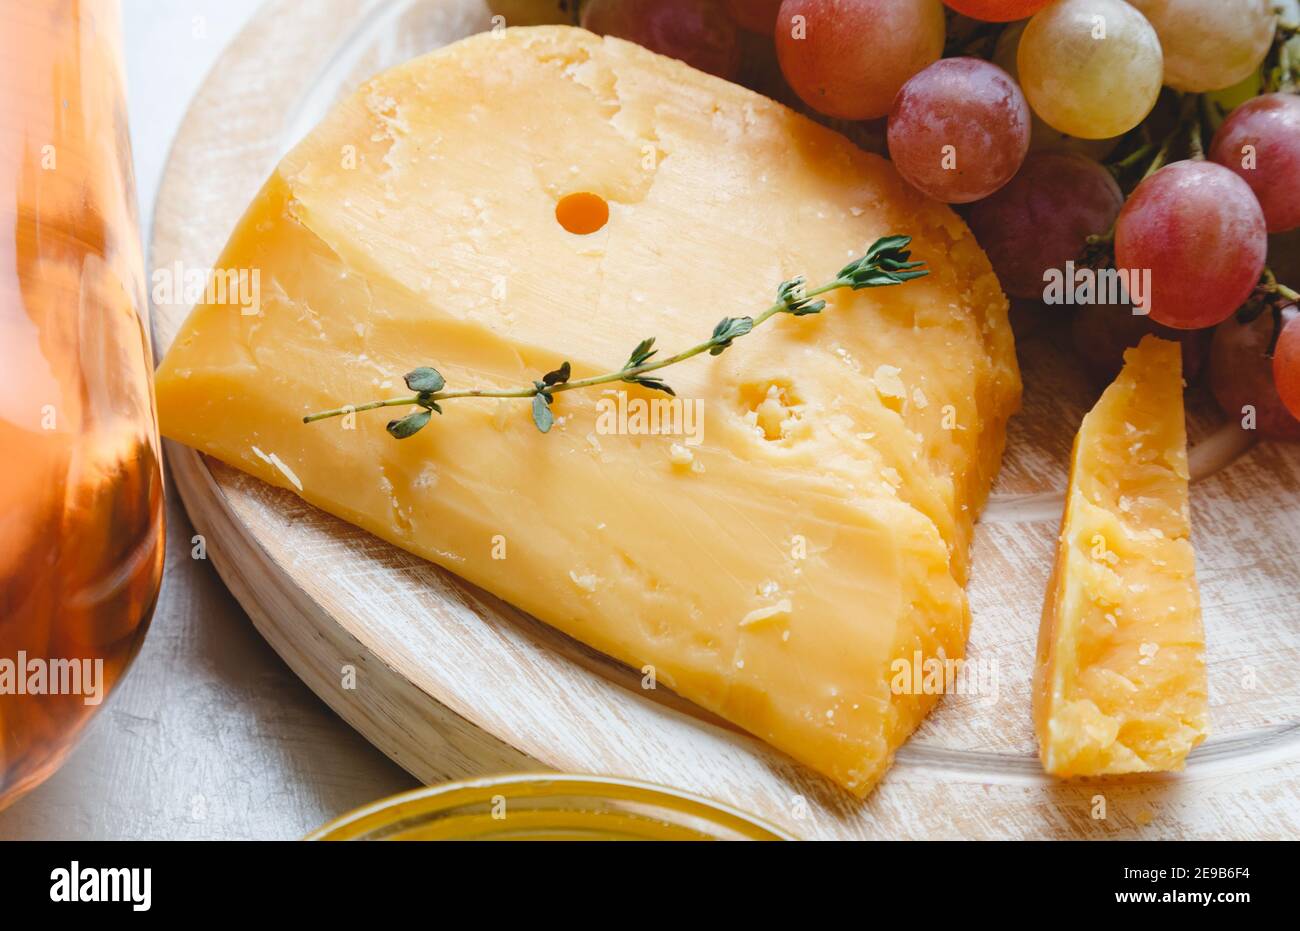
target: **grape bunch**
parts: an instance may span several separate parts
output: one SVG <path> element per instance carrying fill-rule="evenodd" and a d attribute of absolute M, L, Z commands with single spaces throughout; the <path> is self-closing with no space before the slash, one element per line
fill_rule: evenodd
<path fill-rule="evenodd" d="M 1008 294 L 1049 320 L 1066 316 L 1082 369 L 1102 378 L 1113 376 L 1125 349 L 1150 332 L 1181 341 L 1189 381 L 1205 370 L 1209 388 L 1230 417 L 1249 409 L 1263 435 L 1300 441 L 1300 123 L 1300 0 L 582 0 L 581 24 L 592 31 L 620 36 L 780 99 L 889 156 L 902 178 L 928 196 L 959 207 Z M 1123 285 L 1122 299 L 1057 308 L 1046 283 L 1078 269 L 1115 276 Z"/>

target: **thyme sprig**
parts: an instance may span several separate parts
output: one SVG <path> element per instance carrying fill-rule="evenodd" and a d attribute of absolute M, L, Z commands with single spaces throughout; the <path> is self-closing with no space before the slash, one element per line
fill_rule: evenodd
<path fill-rule="evenodd" d="M 705 353 L 715 357 L 775 315 L 786 314 L 796 317 L 818 314 L 828 305 L 820 296 L 843 288 L 852 290 L 897 285 L 927 275 L 923 262 L 911 260 L 909 236 L 896 235 L 878 239 L 862 256 L 844 266 L 832 280 L 809 290 L 802 276 L 784 282 L 777 288 L 777 300 L 756 317 L 724 317 L 715 327 L 709 338 L 687 349 L 659 359 L 654 336 L 643 340 L 633 349 L 624 365 L 614 372 L 573 380 L 569 361 L 524 388 L 446 390 L 446 380 L 434 367 L 422 366 L 406 374 L 403 379 L 413 395 L 345 406 L 304 416 L 304 424 L 385 407 L 417 406 L 417 410 L 387 424 L 387 431 L 398 440 L 408 438 L 427 426 L 434 413 L 442 414 L 441 401 L 464 398 L 508 398 L 531 399 L 532 420 L 539 431 L 546 434 L 554 424 L 553 403 L 557 393 L 619 382 L 639 385 L 644 388 L 675 396 L 674 388 L 652 373 Z"/>

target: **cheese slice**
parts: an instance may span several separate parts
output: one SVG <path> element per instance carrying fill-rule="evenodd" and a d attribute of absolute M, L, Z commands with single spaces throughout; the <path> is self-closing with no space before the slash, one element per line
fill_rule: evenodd
<path fill-rule="evenodd" d="M 628 664 L 863 794 L 872 786 L 935 697 L 893 693 L 888 680 L 895 657 L 961 656 L 969 622 L 964 586 L 972 525 L 992 483 L 1020 386 L 1005 302 L 985 257 L 956 215 L 906 188 L 889 164 L 772 101 L 631 44 L 566 27 L 535 27 L 476 36 L 379 75 L 350 97 L 282 161 L 237 226 L 219 267 L 259 272 L 261 295 L 256 309 L 214 301 L 196 306 L 157 373 L 161 430 L 448 569 Z M 879 236 L 906 232 L 933 273 L 903 286 L 831 295 L 823 315 L 775 318 L 718 357 L 701 356 L 661 372 L 703 429 L 653 433 L 637 406 L 673 400 L 629 385 L 558 395 L 555 427 L 544 436 L 532 425 L 526 400 L 451 400 L 421 433 L 398 442 L 383 430 L 392 410 L 303 425 L 305 413 L 404 392 L 402 372 L 432 364 L 454 388 L 519 388 L 568 360 L 576 378 L 618 369 L 641 339 L 654 336 L 666 354 L 701 342 L 721 317 L 756 313 L 772 303 L 778 283 L 801 273 L 822 282 Z M 569 233 L 555 219 L 558 201 L 582 191 L 608 203 L 609 222 L 592 234 Z"/>
<path fill-rule="evenodd" d="M 1034 692 L 1034 715 L 1044 769 L 1059 776 L 1112 774 L 1182 769 L 1186 756 L 1207 734 L 1207 696 L 1203 633 L 1190 532 L 1187 456 L 1179 344 L 1149 337 L 1126 353 L 1124 369 L 1083 422 L 1075 442 L 1070 483 L 1056 564 L 1042 616 Z"/>

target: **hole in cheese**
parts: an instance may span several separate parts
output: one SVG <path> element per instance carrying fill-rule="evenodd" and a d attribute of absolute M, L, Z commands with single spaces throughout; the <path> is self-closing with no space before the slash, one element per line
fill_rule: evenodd
<path fill-rule="evenodd" d="M 609 221 L 609 208 L 607 202 L 597 194 L 586 192 L 577 192 L 564 197 L 557 203 L 555 212 L 557 220 L 566 231 L 580 235 L 595 233 Z"/>
<path fill-rule="evenodd" d="M 802 418 L 803 400 L 788 380 L 766 380 L 746 383 L 740 386 L 740 398 L 746 422 L 760 430 L 767 441 L 776 441 L 789 438 Z"/>

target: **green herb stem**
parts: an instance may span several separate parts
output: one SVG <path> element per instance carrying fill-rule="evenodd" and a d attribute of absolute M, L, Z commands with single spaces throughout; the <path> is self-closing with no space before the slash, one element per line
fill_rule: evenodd
<path fill-rule="evenodd" d="M 617 381 L 626 381 L 631 377 L 665 368 L 706 352 L 718 345 L 717 341 L 712 338 L 676 354 L 652 363 L 646 363 L 620 371 L 564 383 L 549 389 L 552 393 L 590 387 Z M 787 305 L 783 300 L 774 303 L 753 319 L 752 330 L 779 313 L 787 312 Z M 848 286 L 841 282 L 835 281 L 806 292 L 806 298 L 812 298 Z"/>
<path fill-rule="evenodd" d="M 461 398 L 531 398 L 542 392 L 542 388 L 531 387 L 511 390 L 471 389 L 439 392 L 381 400 L 319 412 L 302 418 L 305 424 L 354 412 L 360 412 L 386 407 L 403 406 Z M 643 374 L 663 369 L 704 353 L 715 347 L 718 343 L 712 338 L 663 359 L 596 376 L 560 383 L 544 390 L 550 394 L 592 387 L 613 382 L 622 382 Z M 786 309 L 785 302 L 775 302 L 753 320 L 753 328 Z M 835 282 L 806 293 L 812 298 L 844 286 Z"/>
<path fill-rule="evenodd" d="M 655 360 L 654 338 L 644 340 L 635 348 L 622 369 L 576 380 L 570 378 L 571 368 L 568 362 L 527 387 L 512 389 L 466 389 L 446 390 L 444 377 L 431 367 L 421 367 L 405 375 L 405 381 L 415 394 L 334 408 L 304 416 L 304 424 L 386 407 L 418 406 L 419 411 L 388 424 L 389 433 L 402 440 L 426 426 L 432 412 L 441 413 L 440 401 L 469 398 L 533 399 L 533 421 L 541 432 L 548 432 L 554 420 L 549 408 L 557 393 L 619 382 L 635 384 L 672 395 L 674 390 L 660 379 L 646 376 L 707 352 L 718 356 L 738 339 L 780 313 L 802 316 L 820 313 L 827 305 L 817 297 L 843 288 L 852 290 L 901 284 L 928 274 L 921 261 L 910 261 L 909 236 L 890 236 L 877 240 L 863 256 L 843 267 L 835 278 L 811 290 L 805 288 L 802 277 L 783 282 L 777 290 L 777 300 L 755 317 L 723 318 L 708 339 L 672 355 Z"/>

